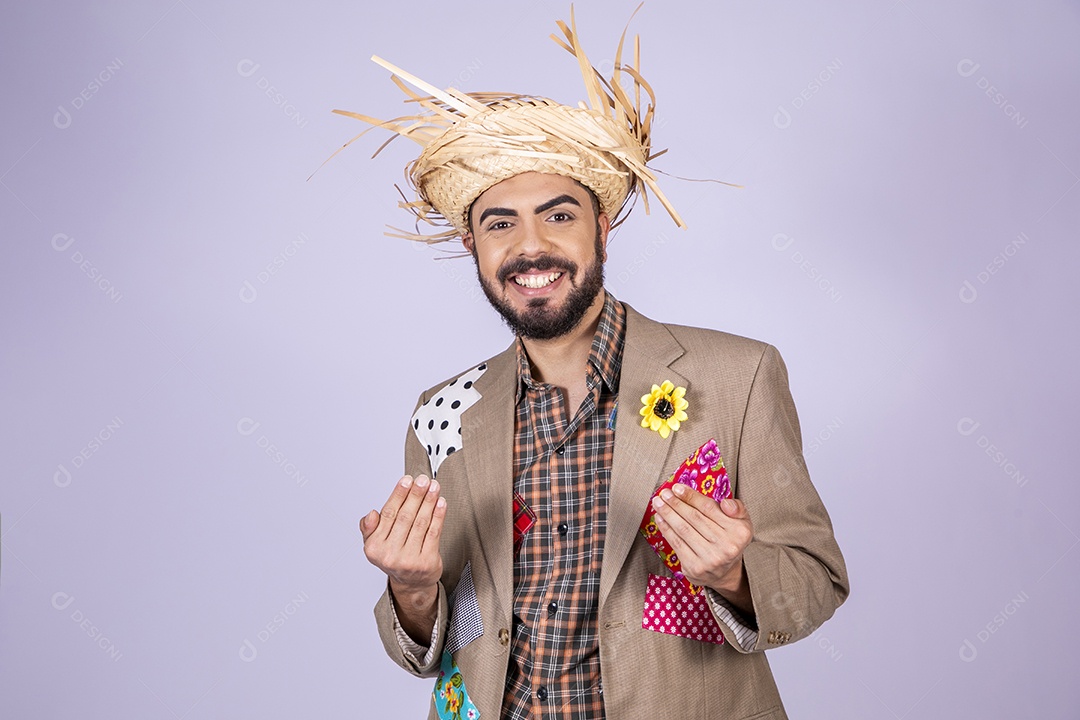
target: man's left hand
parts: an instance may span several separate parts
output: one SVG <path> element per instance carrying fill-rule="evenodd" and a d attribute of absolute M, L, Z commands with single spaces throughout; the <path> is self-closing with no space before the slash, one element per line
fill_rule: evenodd
<path fill-rule="evenodd" d="M 741 501 L 728 498 L 718 502 L 682 484 L 675 484 L 672 489 L 663 491 L 653 502 L 662 534 L 679 558 L 683 572 L 691 583 L 708 587 L 716 591 L 742 610 L 753 614 L 748 582 L 743 563 L 743 552 L 753 538 L 753 526 L 745 506 Z"/>

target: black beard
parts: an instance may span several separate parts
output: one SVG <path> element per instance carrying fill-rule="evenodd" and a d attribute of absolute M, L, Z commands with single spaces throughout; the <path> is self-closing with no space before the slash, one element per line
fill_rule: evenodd
<path fill-rule="evenodd" d="M 604 286 L 604 274 L 601 245 L 598 238 L 594 262 L 585 272 L 579 285 L 573 283 L 578 270 L 577 264 L 566 259 L 544 256 L 530 261 L 523 258 L 509 262 L 499 269 L 496 277 L 500 285 L 504 283 L 509 275 L 534 270 L 556 270 L 562 272 L 573 286 L 562 309 L 549 308 L 549 298 L 534 298 L 529 300 L 527 310 L 519 313 L 497 293 L 495 288 L 481 275 L 477 264 L 477 273 L 480 284 L 491 305 L 497 310 L 513 333 L 519 337 L 537 340 L 548 340 L 566 335 L 577 327 Z"/>

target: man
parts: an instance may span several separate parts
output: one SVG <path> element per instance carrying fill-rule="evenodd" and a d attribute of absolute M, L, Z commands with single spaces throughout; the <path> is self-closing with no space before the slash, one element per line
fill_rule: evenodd
<path fill-rule="evenodd" d="M 375 614 L 386 650 L 397 663 L 415 675 L 436 677 L 430 717 L 547 718 L 786 718 L 763 651 L 808 636 L 848 595 L 846 570 L 826 512 L 806 473 L 799 428 L 783 362 L 771 345 L 718 332 L 655 323 L 602 289 L 609 231 L 631 195 L 648 186 L 681 225 L 648 169 L 651 104 L 644 115 L 621 86 L 623 70 L 648 92 L 639 74 L 623 67 L 617 55 L 615 77 L 604 87 L 595 71 L 584 73 L 592 106 L 573 109 L 540 99 L 441 92 L 387 64 L 395 73 L 433 96 L 419 101 L 432 113 L 386 122 L 355 116 L 420 141 L 425 150 L 409 171 L 421 200 L 403 204 L 428 223 L 441 217 L 450 228 L 435 238 L 459 237 L 475 262 L 483 291 L 517 336 L 509 349 L 421 395 L 406 439 L 406 471 L 383 507 L 360 520 L 366 557 L 389 577 Z M 559 24 L 582 68 L 591 68 L 573 30 Z"/>

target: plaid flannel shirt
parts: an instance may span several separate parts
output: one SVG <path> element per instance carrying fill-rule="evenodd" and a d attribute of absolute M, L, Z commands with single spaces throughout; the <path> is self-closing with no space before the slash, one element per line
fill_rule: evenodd
<path fill-rule="evenodd" d="M 519 376 L 513 455 L 515 492 L 536 515 L 534 524 L 522 538 L 514 561 L 514 610 L 511 651 L 502 712 L 502 718 L 554 718 L 578 720 L 596 720 L 604 717 L 599 651 L 598 600 L 614 445 L 614 419 L 622 357 L 626 312 L 620 303 L 607 294 L 587 365 L 587 395 L 579 408 L 568 408 L 562 390 L 534 380 L 523 345 L 518 344 Z"/>

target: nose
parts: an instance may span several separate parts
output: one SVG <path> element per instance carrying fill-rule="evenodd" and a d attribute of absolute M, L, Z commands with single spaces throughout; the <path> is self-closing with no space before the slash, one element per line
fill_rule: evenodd
<path fill-rule="evenodd" d="M 546 254 L 551 250 L 551 244 L 546 234 L 542 220 L 535 217 L 524 217 L 520 225 L 520 231 L 518 235 L 518 241 L 517 254 L 521 256 L 534 257 Z"/>

